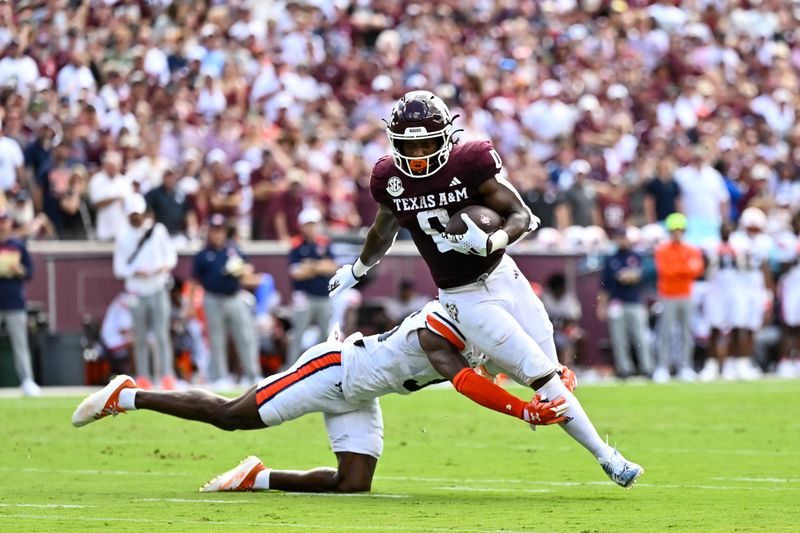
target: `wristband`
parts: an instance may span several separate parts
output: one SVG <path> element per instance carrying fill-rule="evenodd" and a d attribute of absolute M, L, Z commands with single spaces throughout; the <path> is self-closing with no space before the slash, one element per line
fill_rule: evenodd
<path fill-rule="evenodd" d="M 488 239 L 489 243 L 489 251 L 490 253 L 505 247 L 509 244 L 509 236 L 504 229 L 500 229 L 490 234 Z"/>
<path fill-rule="evenodd" d="M 352 267 L 353 276 L 359 279 L 361 278 L 373 267 L 365 265 L 360 258 L 358 258 Z"/>

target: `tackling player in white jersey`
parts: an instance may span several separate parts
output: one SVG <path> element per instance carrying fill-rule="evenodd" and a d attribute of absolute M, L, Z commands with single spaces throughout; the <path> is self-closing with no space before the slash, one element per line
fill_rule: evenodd
<path fill-rule="evenodd" d="M 743 304 L 744 312 L 739 323 L 733 325 L 741 330 L 736 370 L 740 379 L 753 379 L 759 377 L 761 373 L 753 361 L 753 342 L 754 332 L 762 328 L 765 318 L 767 306 L 771 304 L 774 292 L 773 281 L 769 266 L 769 259 L 774 246 L 774 240 L 764 232 L 767 222 L 765 213 L 757 208 L 749 207 L 742 212 L 739 222 L 740 230 L 730 235 L 730 243 L 741 257 L 739 275 L 739 283 L 743 291 Z"/>
<path fill-rule="evenodd" d="M 395 329 L 379 335 L 352 338 L 348 341 L 330 340 L 308 349 L 287 372 L 267 377 L 239 398 L 229 399 L 201 390 L 158 392 L 140 390 L 129 376 L 118 376 L 103 389 L 87 397 L 76 409 L 72 418 L 73 425 L 80 427 L 104 417 L 136 409 L 147 409 L 182 418 L 212 424 L 224 430 L 257 429 L 276 426 L 312 412 L 323 412 L 332 448 L 338 459 L 338 469 L 321 468 L 305 472 L 269 470 L 256 457 L 249 457 L 238 466 L 206 484 L 202 491 L 274 489 L 288 491 L 321 492 L 325 491 L 352 492 L 369 490 L 375 468 L 383 447 L 383 424 L 377 397 L 394 392 L 406 394 L 449 378 L 457 390 L 485 407 L 519 418 L 533 425 L 545 425 L 563 422 L 569 404 L 562 398 L 548 403 L 536 396 L 529 403 L 521 400 L 476 373 L 472 368 L 485 360 L 465 339 L 438 302 L 430 302 L 422 310 L 407 318 Z M 506 371 L 525 383 L 535 369 L 530 358 L 520 356 L 519 361 Z M 561 374 L 567 389 L 574 388 L 574 374 L 563 366 Z"/>

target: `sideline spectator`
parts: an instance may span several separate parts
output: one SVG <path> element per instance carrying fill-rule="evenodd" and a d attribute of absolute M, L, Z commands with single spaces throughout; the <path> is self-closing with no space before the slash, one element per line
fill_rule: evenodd
<path fill-rule="evenodd" d="M 137 300 L 130 308 L 133 316 L 134 347 L 137 381 L 151 387 L 153 383 L 159 383 L 163 390 L 172 390 L 176 387 L 173 361 L 174 356 L 170 339 L 170 305 L 168 286 L 172 281 L 171 273 L 177 263 L 177 254 L 167 231 L 163 224 L 146 217 L 146 201 L 140 194 L 131 194 L 125 200 L 125 211 L 128 217 L 128 225 L 122 229 L 116 239 L 113 260 L 115 277 L 125 280 L 125 291 Z M 154 368 L 151 372 L 148 339 L 148 332 L 153 332 L 155 339 Z"/>
<path fill-rule="evenodd" d="M 253 315 L 247 304 L 239 295 L 242 277 L 253 272 L 253 268 L 235 244 L 227 239 L 226 219 L 221 214 L 215 214 L 210 219 L 206 246 L 194 257 L 193 277 L 204 289 L 203 304 L 211 352 L 211 362 L 208 374 L 214 388 L 225 389 L 231 386 L 227 357 L 227 347 L 228 332 L 232 336 L 242 369 L 244 373 L 243 380 L 248 382 L 248 386 L 259 381 L 261 373 L 258 367 L 257 354 L 256 328 Z M 193 300 L 193 294 L 188 300 Z"/>
<path fill-rule="evenodd" d="M 40 396 L 40 390 L 34 379 L 29 348 L 25 292 L 24 283 L 32 278 L 33 268 L 30 256 L 23 242 L 12 237 L 12 224 L 9 212 L 0 205 L 0 324 L 4 323 L 10 338 L 16 370 L 23 394 L 27 396 Z"/>
<path fill-rule="evenodd" d="M 676 361 L 679 378 L 684 381 L 695 381 L 696 375 L 693 365 L 694 341 L 692 331 L 692 313 L 691 286 L 693 281 L 702 275 L 704 267 L 703 259 L 699 250 L 683 242 L 683 236 L 687 227 L 687 217 L 679 213 L 674 213 L 666 218 L 666 225 L 671 237 L 670 241 L 657 247 L 654 252 L 657 275 L 657 289 L 662 309 L 658 327 L 658 365 L 653 374 L 653 380 L 658 383 L 669 382 L 671 362 Z M 679 337 L 677 357 L 673 357 L 673 335 L 677 329 Z"/>
<path fill-rule="evenodd" d="M 323 215 L 315 208 L 309 207 L 301 211 L 297 220 L 300 227 L 300 234 L 294 239 L 288 256 L 289 268 L 289 275 L 292 281 L 292 336 L 285 366 L 290 367 L 301 354 L 304 346 L 303 337 L 310 326 L 317 326 L 320 338 L 326 337 L 330 326 L 332 310 L 327 288 L 330 277 L 336 272 L 338 265 L 333 257 L 328 239 L 319 234 L 319 228 Z"/>
<path fill-rule="evenodd" d="M 607 258 L 603 267 L 601 285 L 596 309 L 598 320 L 607 321 L 617 375 L 622 378 L 626 378 L 636 373 L 630 354 L 631 342 L 637 355 L 639 373 L 649 377 L 653 371 L 653 361 L 648 322 L 648 314 L 642 298 L 643 283 L 643 261 L 640 255 L 632 250 L 630 240 L 625 229 L 617 229 L 613 234 L 617 250 Z"/>

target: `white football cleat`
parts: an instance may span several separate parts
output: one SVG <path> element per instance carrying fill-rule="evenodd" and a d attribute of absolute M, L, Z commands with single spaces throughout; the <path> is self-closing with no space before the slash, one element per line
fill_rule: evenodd
<path fill-rule="evenodd" d="M 610 479 L 619 485 L 624 488 L 630 488 L 645 471 L 640 465 L 627 460 L 614 448 L 612 455 L 604 461 L 600 462 L 601 466 Z"/>
<path fill-rule="evenodd" d="M 215 477 L 200 488 L 198 492 L 246 491 L 252 490 L 258 473 L 267 469 L 257 456 L 249 456 L 242 461 L 235 467 Z"/>
<path fill-rule="evenodd" d="M 110 415 L 116 416 L 127 411 L 118 405 L 120 392 L 124 389 L 129 388 L 137 388 L 136 382 L 130 377 L 126 375 L 118 375 L 112 380 L 102 389 L 90 395 L 81 402 L 74 412 L 72 418 L 72 424 L 76 427 L 81 427 L 95 421 Z"/>

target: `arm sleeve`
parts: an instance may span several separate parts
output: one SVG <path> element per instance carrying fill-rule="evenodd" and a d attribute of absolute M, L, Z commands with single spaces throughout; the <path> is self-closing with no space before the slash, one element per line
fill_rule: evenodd
<path fill-rule="evenodd" d="M 471 368 L 463 368 L 453 379 L 453 384 L 457 391 L 483 407 L 524 420 L 524 410 L 527 403 L 512 395 L 492 382 L 480 376 Z"/>

